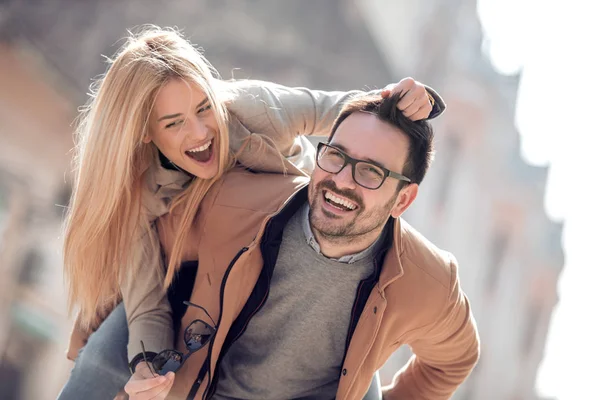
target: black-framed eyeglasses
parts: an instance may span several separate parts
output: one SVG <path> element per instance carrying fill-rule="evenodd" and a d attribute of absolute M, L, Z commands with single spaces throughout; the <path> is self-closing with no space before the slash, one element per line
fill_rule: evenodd
<path fill-rule="evenodd" d="M 186 360 L 196 351 L 200 350 L 213 338 L 216 331 L 216 324 L 208 312 L 204 307 L 195 304 L 188 301 L 184 301 L 184 305 L 200 308 L 205 312 L 213 324 L 212 326 L 202 320 L 198 319 L 191 322 L 185 330 L 184 335 L 184 339 L 188 352 L 184 354 L 174 349 L 164 350 L 159 353 L 150 361 L 147 358 L 143 342 L 141 341 L 143 359 L 154 376 L 154 372 L 160 375 L 164 375 L 170 372 L 174 373 L 178 371 Z"/>
<path fill-rule="evenodd" d="M 411 179 L 401 174 L 389 170 L 376 164 L 366 161 L 353 158 L 334 146 L 320 142 L 317 147 L 317 165 L 323 170 L 332 174 L 336 174 L 343 170 L 349 163 L 352 167 L 352 177 L 357 184 L 367 189 L 375 190 L 381 187 L 388 176 L 405 182 L 412 183 Z"/>

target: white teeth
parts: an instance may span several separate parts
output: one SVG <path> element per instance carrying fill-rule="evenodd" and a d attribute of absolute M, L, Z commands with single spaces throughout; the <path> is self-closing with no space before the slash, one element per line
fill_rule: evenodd
<path fill-rule="evenodd" d="M 354 210 L 357 206 L 344 199 L 338 197 L 331 193 L 331 192 L 327 191 L 324 196 L 329 200 L 335 203 L 342 205 L 348 209 L 350 210 Z"/>
<path fill-rule="evenodd" d="M 188 152 L 200 152 L 205 150 L 208 149 L 212 142 L 212 140 L 210 140 L 210 141 L 203 145 L 204 146 L 199 146 L 199 147 L 188 150 Z"/>

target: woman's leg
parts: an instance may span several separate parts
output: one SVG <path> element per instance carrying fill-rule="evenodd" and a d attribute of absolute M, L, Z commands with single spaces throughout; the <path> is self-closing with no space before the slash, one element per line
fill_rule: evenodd
<path fill-rule="evenodd" d="M 96 400 L 112 399 L 123 387 L 130 377 L 127 354 L 128 333 L 127 320 L 123 304 L 121 302 L 90 337 L 87 343 L 79 353 L 69 379 L 58 396 L 57 400 L 73 400 L 77 399 Z"/>

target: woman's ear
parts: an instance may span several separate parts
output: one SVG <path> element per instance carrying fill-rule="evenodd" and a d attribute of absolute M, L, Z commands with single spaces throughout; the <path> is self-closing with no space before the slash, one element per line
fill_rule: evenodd
<path fill-rule="evenodd" d="M 143 143 L 148 144 L 152 141 L 152 137 L 151 139 L 149 132 L 145 132 L 143 137 L 142 140 Z"/>

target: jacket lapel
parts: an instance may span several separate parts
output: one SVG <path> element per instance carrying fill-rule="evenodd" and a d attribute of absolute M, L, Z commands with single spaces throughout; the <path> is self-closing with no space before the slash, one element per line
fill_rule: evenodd
<path fill-rule="evenodd" d="M 403 276 L 404 272 L 402 266 L 400 258 L 403 251 L 402 247 L 401 226 L 401 219 L 397 218 L 394 222 L 393 227 L 393 241 L 385 257 L 379 281 L 378 286 L 382 292 L 393 282 L 397 279 Z"/>
<path fill-rule="evenodd" d="M 342 369 L 336 399 L 343 399 L 347 398 L 348 393 L 357 378 L 360 374 L 360 370 L 374 343 L 387 305 L 386 299 L 376 286 L 372 291 L 361 315 L 351 340 Z"/>
<path fill-rule="evenodd" d="M 404 275 L 400 259 L 402 252 L 401 229 L 401 219 L 396 219 L 393 224 L 393 241 L 384 259 L 379 280 L 373 289 L 362 312 L 359 320 L 351 339 L 342 370 L 336 399 L 346 399 L 353 384 L 360 375 L 366 373 L 375 373 L 375 371 L 360 371 L 375 342 L 387 305 L 385 290 L 390 284 Z"/>

